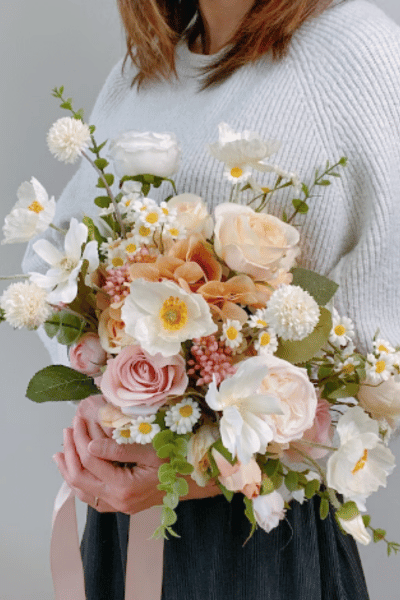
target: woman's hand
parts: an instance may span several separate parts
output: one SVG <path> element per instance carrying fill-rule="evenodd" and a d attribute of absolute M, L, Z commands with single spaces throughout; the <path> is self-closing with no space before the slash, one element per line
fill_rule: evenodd
<path fill-rule="evenodd" d="M 63 477 L 81 500 L 94 507 L 101 512 L 119 512 L 134 514 L 155 505 L 162 504 L 163 493 L 157 489 L 158 482 L 158 469 L 163 461 L 158 458 L 152 446 L 136 444 L 118 445 L 110 436 L 110 430 L 104 430 L 98 422 L 98 410 L 106 402 L 100 397 L 94 397 L 82 401 L 73 423 L 73 428 L 66 429 L 64 433 L 64 453 L 57 453 L 54 458 Z M 203 498 L 218 495 L 221 490 L 213 483 L 201 489 L 189 476 L 187 480 L 189 485 L 189 493 L 184 499 Z M 135 462 L 136 466 L 127 466 L 127 464 Z"/>

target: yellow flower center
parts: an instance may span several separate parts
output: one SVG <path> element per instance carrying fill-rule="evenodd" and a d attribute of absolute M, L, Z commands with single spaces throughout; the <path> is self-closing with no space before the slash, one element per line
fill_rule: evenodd
<path fill-rule="evenodd" d="M 122 258 L 120 257 L 114 257 L 111 262 L 112 262 L 113 267 L 117 268 L 123 266 L 124 262 Z"/>
<path fill-rule="evenodd" d="M 238 178 L 242 176 L 243 174 L 243 170 L 239 167 L 233 167 L 230 172 L 231 176 L 235 178 Z"/>
<path fill-rule="evenodd" d="M 188 313 L 187 306 L 184 301 L 177 297 L 170 296 L 163 304 L 160 313 L 160 318 L 166 331 L 177 331 L 183 328 L 186 324 L 188 320 Z"/>
<path fill-rule="evenodd" d="M 131 434 L 130 429 L 124 429 L 120 431 L 120 437 L 126 438 L 127 439 L 131 437 Z"/>
<path fill-rule="evenodd" d="M 262 192 L 265 194 L 269 193 L 271 191 L 270 188 L 266 187 L 261 187 Z"/>
<path fill-rule="evenodd" d="M 125 201 L 125 206 L 128 207 L 129 207 L 129 206 L 131 202 L 132 201 L 129 200 Z"/>
<path fill-rule="evenodd" d="M 378 351 L 381 352 L 389 353 L 389 351 L 387 347 L 382 344 L 380 346 L 379 344 Z"/>
<path fill-rule="evenodd" d="M 137 248 L 136 244 L 132 243 L 131 243 L 127 245 L 125 249 L 127 253 L 132 253 L 136 252 Z"/>
<path fill-rule="evenodd" d="M 235 340 L 236 339 L 238 335 L 238 331 L 235 327 L 231 326 L 227 328 L 226 333 L 227 338 L 231 341 Z"/>
<path fill-rule="evenodd" d="M 258 319 L 257 321 L 257 325 L 261 327 L 266 327 L 268 326 L 267 322 L 261 319 Z"/>
<path fill-rule="evenodd" d="M 169 214 L 169 212 L 168 208 L 163 207 L 162 210 L 163 214 L 166 216 L 170 215 Z"/>
<path fill-rule="evenodd" d="M 139 229 L 139 235 L 143 237 L 148 237 L 151 233 L 151 229 L 145 226 L 145 225 L 141 225 Z"/>
<path fill-rule="evenodd" d="M 334 328 L 334 331 L 337 336 L 341 336 L 345 334 L 346 333 L 346 329 L 341 323 Z"/>
<path fill-rule="evenodd" d="M 342 370 L 342 371 L 347 374 L 351 374 L 354 372 L 355 368 L 354 364 L 350 363 L 343 365 Z"/>
<path fill-rule="evenodd" d="M 260 345 L 262 346 L 266 346 L 270 343 L 271 339 L 271 337 L 269 333 L 265 332 L 260 337 Z"/>
<path fill-rule="evenodd" d="M 367 461 L 368 457 L 368 451 L 369 450 L 365 449 L 362 456 L 357 462 L 355 466 L 352 471 L 352 473 L 353 475 L 359 471 L 363 469 Z"/>
<path fill-rule="evenodd" d="M 152 426 L 151 424 L 146 422 L 141 422 L 138 428 L 138 429 L 140 433 L 146 435 L 152 432 Z"/>
<path fill-rule="evenodd" d="M 386 366 L 386 365 L 385 361 L 381 360 L 376 362 L 375 369 L 376 373 L 380 374 L 381 373 L 385 370 Z"/>
<path fill-rule="evenodd" d="M 159 216 L 157 212 L 151 212 L 146 215 L 146 222 L 152 224 L 157 223 L 159 220 Z"/>
<path fill-rule="evenodd" d="M 173 227 L 169 229 L 169 232 L 171 236 L 178 236 L 179 234 L 179 230 L 177 228 L 173 228 Z"/>
<path fill-rule="evenodd" d="M 193 408 L 192 406 L 188 404 L 189 405 L 185 405 L 179 409 L 179 412 L 182 417 L 186 418 L 192 416 L 193 412 Z"/>
<path fill-rule="evenodd" d="M 41 204 L 36 200 L 35 200 L 28 206 L 28 210 L 29 210 L 37 214 L 44 210 L 44 208 L 42 204 Z"/>

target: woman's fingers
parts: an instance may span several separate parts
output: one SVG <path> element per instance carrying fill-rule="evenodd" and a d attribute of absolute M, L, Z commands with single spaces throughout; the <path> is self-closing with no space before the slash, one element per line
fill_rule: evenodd
<path fill-rule="evenodd" d="M 87 422 L 78 416 L 74 417 L 73 438 L 74 446 L 79 457 L 81 465 L 96 477 L 102 481 L 107 482 L 116 474 L 116 467 L 111 463 L 100 459 L 89 452 L 88 447 L 92 440 L 89 435 L 87 428 Z M 104 438 L 103 442 L 109 439 L 108 438 Z"/>
<path fill-rule="evenodd" d="M 95 439 L 89 443 L 88 451 L 91 455 L 100 459 L 110 461 L 114 461 L 124 463 L 134 463 L 158 468 L 163 463 L 157 456 L 151 444 L 117 444 L 114 440 L 105 438 L 103 439 Z"/>

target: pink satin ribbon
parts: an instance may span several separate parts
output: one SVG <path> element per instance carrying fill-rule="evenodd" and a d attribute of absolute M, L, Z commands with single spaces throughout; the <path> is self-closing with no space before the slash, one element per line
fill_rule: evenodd
<path fill-rule="evenodd" d="M 86 600 L 83 569 L 80 552 L 75 503 L 75 497 L 68 485 L 64 482 L 58 493 L 54 504 L 53 517 L 53 525 L 51 543 L 51 567 L 56 600 Z M 161 599 L 162 578 L 163 540 L 148 540 L 160 523 L 160 508 L 154 507 L 130 517 L 130 521 L 125 591 L 125 600 L 157 600 Z"/>

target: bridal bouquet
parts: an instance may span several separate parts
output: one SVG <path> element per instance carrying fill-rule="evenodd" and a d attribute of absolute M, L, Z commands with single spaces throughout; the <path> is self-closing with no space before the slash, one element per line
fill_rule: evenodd
<path fill-rule="evenodd" d="M 62 244 L 56 247 L 46 239 L 37 239 L 31 248 L 49 266 L 46 273 L 31 272 L 22 283 L 12 283 L 0 298 L 1 318 L 15 327 L 43 328 L 48 336 L 69 347 L 70 366 L 48 366 L 31 378 L 26 395 L 36 402 L 78 400 L 100 393 L 106 401 L 99 418 L 118 444 L 151 444 L 163 462 L 159 469 L 159 489 L 165 492 L 160 524 L 155 537 L 173 535 L 179 499 L 187 494 L 189 476 L 203 487 L 213 478 L 229 502 L 237 491 L 242 494 L 252 533 L 258 525 L 268 532 L 284 519 L 293 499 L 302 503 L 316 495 L 320 498 L 320 519 L 328 518 L 331 505 L 340 528 L 364 544 L 385 539 L 389 554 L 400 546 L 386 539 L 386 531 L 372 528 L 365 504 L 367 497 L 383 485 L 394 468 L 394 458 L 386 443 L 400 416 L 400 350 L 376 335 L 366 356 L 354 347 L 354 325 L 348 317 L 335 311 L 333 298 L 338 286 L 324 276 L 295 266 L 300 253 L 299 215 L 306 215 L 315 188 L 330 185 L 346 162 L 345 157 L 316 171 L 312 184 L 302 183 L 297 175 L 268 162 L 279 146 L 262 140 L 256 133 L 233 131 L 225 122 L 219 125 L 219 139 L 207 147 L 213 157 L 225 164 L 223 176 L 232 183 L 231 196 L 210 214 L 203 199 L 190 193 L 177 194 L 172 175 L 178 170 L 180 155 L 179 143 L 172 134 L 127 132 L 107 144 L 107 159 L 100 155 L 106 143 L 97 146 L 94 126 L 85 125 L 81 111 L 75 112 L 62 87 L 52 92 L 73 115 L 56 121 L 48 135 L 49 149 L 60 160 L 73 163 L 80 155 L 90 161 L 98 176 L 97 217 L 72 218 L 66 232 L 53 225 L 55 202 L 35 178 L 19 187 L 17 203 L 5 220 L 3 243 L 26 242 L 51 227 L 58 229 Z M 282 188 L 292 188 L 291 214 L 283 210 L 280 219 L 265 212 L 270 199 Z M 157 204 L 152 198 L 152 188 L 169 187 L 173 193 Z M 254 171 L 267 173 L 268 187 L 261 186 L 252 175 Z M 108 170 L 110 161 L 117 179 Z"/>

